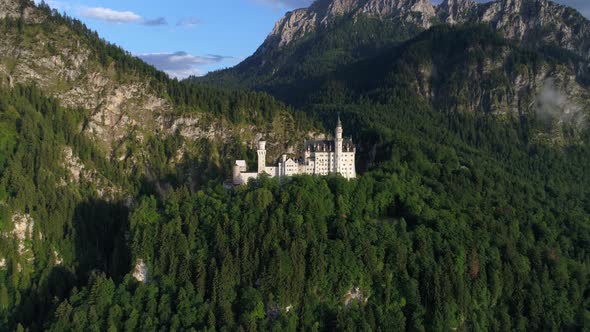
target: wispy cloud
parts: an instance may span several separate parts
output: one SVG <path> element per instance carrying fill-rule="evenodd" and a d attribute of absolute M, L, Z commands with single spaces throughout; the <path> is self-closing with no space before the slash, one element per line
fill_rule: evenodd
<path fill-rule="evenodd" d="M 144 25 L 149 26 L 157 26 L 168 25 L 168 24 L 167 20 L 163 17 L 159 17 L 159 18 L 145 20 L 141 23 Z"/>
<path fill-rule="evenodd" d="M 180 52 L 170 53 L 155 53 L 137 54 L 138 57 L 157 68 L 164 71 L 169 75 L 181 79 L 190 76 L 201 76 L 206 72 L 200 67 L 207 65 L 221 62 L 229 59 L 233 59 L 233 57 L 218 55 L 195 56 L 181 51 Z"/>
<path fill-rule="evenodd" d="M 313 4 L 314 0 L 253 0 L 256 2 L 261 4 L 270 6 L 276 9 L 290 9 L 308 7 L 312 2 Z"/>
<path fill-rule="evenodd" d="M 132 11 L 120 11 L 109 8 L 101 7 L 83 7 L 78 10 L 79 15 L 85 18 L 100 20 L 118 24 L 131 23 L 135 23 L 150 26 L 157 26 L 168 25 L 167 21 L 164 17 L 160 17 L 152 19 L 147 19 Z"/>
<path fill-rule="evenodd" d="M 202 20 L 196 17 L 186 17 L 188 18 L 184 18 L 178 21 L 176 25 L 182 27 L 193 27 L 201 24 L 202 22 Z"/>

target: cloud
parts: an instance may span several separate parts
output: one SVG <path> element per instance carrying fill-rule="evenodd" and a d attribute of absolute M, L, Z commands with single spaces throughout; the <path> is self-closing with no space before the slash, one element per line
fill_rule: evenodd
<path fill-rule="evenodd" d="M 168 25 L 167 21 L 164 17 L 160 17 L 152 19 L 147 19 L 136 13 L 131 11 L 119 11 L 108 8 L 100 7 L 84 7 L 78 10 L 81 17 L 100 20 L 118 24 L 129 23 L 136 23 L 148 26 L 157 26 Z"/>
<path fill-rule="evenodd" d="M 185 27 L 193 27 L 202 23 L 201 19 L 200 19 L 196 17 L 187 17 L 189 18 L 184 18 L 178 21 L 176 25 L 178 26 Z"/>
<path fill-rule="evenodd" d="M 133 12 L 129 11 L 117 11 L 109 8 L 97 7 L 91 7 L 87 8 L 80 9 L 80 15 L 86 18 L 96 19 L 116 23 L 128 23 L 139 22 L 143 20 L 141 16 Z"/>
<path fill-rule="evenodd" d="M 157 26 L 168 25 L 168 24 L 167 20 L 163 17 L 160 17 L 158 18 L 146 20 L 143 21 L 142 24 L 148 26 Z"/>
<path fill-rule="evenodd" d="M 165 72 L 172 77 L 181 79 L 192 75 L 196 76 L 200 76 L 204 74 L 204 72 L 200 67 L 202 66 L 221 62 L 228 59 L 232 59 L 232 57 L 217 55 L 196 56 L 180 51 L 181 52 L 169 53 L 156 53 L 138 54 L 136 55 L 144 61 Z"/>
<path fill-rule="evenodd" d="M 307 7 L 312 4 L 315 0 L 253 0 L 256 2 L 261 4 L 270 6 L 276 9 L 280 9 L 285 8 L 291 9 Z"/>

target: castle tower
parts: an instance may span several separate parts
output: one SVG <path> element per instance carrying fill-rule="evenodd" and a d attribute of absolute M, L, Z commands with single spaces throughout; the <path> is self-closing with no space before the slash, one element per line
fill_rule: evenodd
<path fill-rule="evenodd" d="M 235 185 L 239 185 L 241 184 L 240 173 L 241 173 L 239 164 L 238 166 L 236 163 L 233 167 L 232 176 L 234 186 Z"/>
<path fill-rule="evenodd" d="M 258 174 L 265 172 L 266 164 L 266 142 L 262 140 L 258 142 L 258 148 L 257 152 L 258 158 Z"/>
<path fill-rule="evenodd" d="M 342 125 L 339 114 L 338 116 L 338 120 L 337 125 L 335 132 L 335 173 L 341 173 L 341 165 L 340 167 L 343 148 L 343 130 Z"/>

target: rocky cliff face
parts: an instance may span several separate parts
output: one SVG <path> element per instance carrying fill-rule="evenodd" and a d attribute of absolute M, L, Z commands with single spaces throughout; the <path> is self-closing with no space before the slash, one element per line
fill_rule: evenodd
<path fill-rule="evenodd" d="M 477 6 L 474 0 L 445 0 L 438 6 L 437 11 L 437 15 L 441 20 L 443 22 L 450 24 L 454 24 L 468 20 L 472 15 L 476 9 Z"/>
<path fill-rule="evenodd" d="M 308 8 L 296 10 L 288 13 L 282 19 L 278 21 L 262 48 L 277 47 L 283 47 L 303 37 L 308 33 L 331 24 L 337 19 L 344 16 L 350 16 L 354 18 L 360 15 L 385 19 L 399 18 L 423 28 L 429 28 L 436 14 L 435 7 L 427 0 L 319 0 Z"/>
<path fill-rule="evenodd" d="M 84 108 L 92 111 L 91 120 L 85 129 L 90 135 L 94 136 L 107 152 L 130 133 L 135 131 L 148 130 L 154 132 L 159 125 L 157 119 L 159 114 L 170 112 L 172 108 L 170 104 L 154 92 L 147 79 L 138 75 L 132 75 L 121 80 L 114 69 L 101 66 L 93 55 L 91 50 L 80 37 L 64 25 L 52 24 L 50 30 L 38 27 L 47 19 L 40 10 L 29 4 L 20 4 L 16 1 L 0 0 L 0 17 L 24 17 L 25 25 L 23 34 L 19 34 L 10 28 L 3 28 L 0 40 L 0 75 L 2 86 L 12 86 L 19 84 L 37 84 L 45 92 L 58 98 L 65 106 L 73 108 Z"/>
<path fill-rule="evenodd" d="M 27 0 L 0 0 L 0 19 L 9 18 L 16 19 L 21 18 L 27 23 L 38 23 L 43 21 L 44 15 L 31 6 Z"/>
<path fill-rule="evenodd" d="M 545 0 L 500 0 L 479 4 L 472 0 L 445 0 L 436 7 L 428 0 L 319 0 L 308 8 L 287 13 L 277 24 L 261 48 L 265 50 L 278 47 L 283 47 L 322 27 L 332 24 L 338 17 L 349 16 L 354 18 L 360 15 L 388 20 L 397 19 L 414 24 L 425 30 L 440 21 L 451 24 L 472 23 L 488 23 L 511 39 L 533 42 L 543 41 L 575 52 L 590 59 L 590 22 L 573 9 Z"/>
<path fill-rule="evenodd" d="M 502 32 L 509 38 L 535 44 L 543 43 L 554 45 L 572 51 L 590 60 L 590 22 L 575 10 L 546 0 L 498 0 L 493 2 L 479 5 L 476 9 L 477 13 L 473 20 L 477 23 L 490 23 L 493 27 Z M 466 17 L 458 22 L 470 22 L 470 19 Z"/>

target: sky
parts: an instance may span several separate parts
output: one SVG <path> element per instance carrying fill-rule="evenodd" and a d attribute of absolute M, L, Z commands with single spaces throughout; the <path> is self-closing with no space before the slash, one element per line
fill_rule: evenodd
<path fill-rule="evenodd" d="M 110 42 L 118 45 L 173 77 L 181 79 L 193 75 L 199 76 L 211 71 L 234 66 L 255 52 L 279 19 L 289 10 L 308 6 L 312 0 L 217 0 L 213 1 L 195 0 L 45 0 L 50 6 L 79 19 L 102 37 Z M 555 1 L 574 7 L 590 18 L 590 0 L 557 0 Z M 436 4 L 442 0 L 431 0 Z"/>

